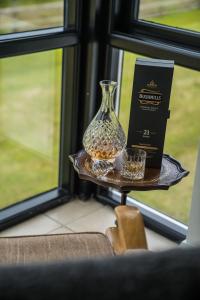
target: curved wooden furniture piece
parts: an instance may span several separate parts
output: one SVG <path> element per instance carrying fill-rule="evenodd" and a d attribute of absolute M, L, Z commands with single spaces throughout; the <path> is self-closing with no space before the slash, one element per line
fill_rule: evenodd
<path fill-rule="evenodd" d="M 91 158 L 83 149 L 77 153 L 69 156 L 70 161 L 73 163 L 74 168 L 78 174 L 80 179 L 88 180 L 98 185 L 105 187 L 113 187 L 122 192 L 129 192 L 132 190 L 146 191 L 151 190 L 159 190 L 157 189 L 167 190 L 173 185 L 177 184 L 183 178 L 190 173 L 184 169 L 178 161 L 168 155 L 163 154 L 162 165 L 161 170 L 158 169 L 148 168 L 145 169 L 145 175 L 144 179 L 140 180 L 130 180 L 122 177 L 117 167 L 112 171 L 105 176 L 97 178 L 92 172 L 92 163 Z"/>
<path fill-rule="evenodd" d="M 145 232 L 143 219 L 141 213 L 136 207 L 122 205 L 115 208 L 116 219 L 117 227 L 111 227 L 106 230 L 106 234 L 110 241 L 116 254 L 120 254 L 124 253 L 127 249 L 147 249 L 147 244 Z"/>

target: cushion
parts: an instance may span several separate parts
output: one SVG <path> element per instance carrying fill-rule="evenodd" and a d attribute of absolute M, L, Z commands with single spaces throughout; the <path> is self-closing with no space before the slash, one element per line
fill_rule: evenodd
<path fill-rule="evenodd" d="M 113 250 L 109 241 L 107 237 L 101 233 L 70 233 L 68 234 L 45 235 L 35 236 L 26 236 L 14 237 L 0 238 L 0 263 L 9 263 L 13 264 L 33 262 L 43 262 L 55 260 L 60 260 L 68 258 L 87 257 L 87 258 L 92 257 L 105 256 L 114 255 Z"/>
<path fill-rule="evenodd" d="M 97 259 L 90 259 L 74 261 L 63 261 L 51 263 L 43 263 L 31 265 L 28 264 L 24 265 L 8 266 L 0 265 L 0 300 L 7 300 L 82 300 L 84 299 L 91 300 L 179 300 L 198 299 L 200 280 L 200 249 L 186 248 L 157 253 L 149 252 L 149 253 L 126 256 L 105 257 Z"/>

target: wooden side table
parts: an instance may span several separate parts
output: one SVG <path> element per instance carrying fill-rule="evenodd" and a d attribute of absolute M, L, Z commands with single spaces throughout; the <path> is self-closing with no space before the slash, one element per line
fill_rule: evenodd
<path fill-rule="evenodd" d="M 125 206 L 128 193 L 133 190 L 142 191 L 157 190 L 161 189 L 166 191 L 170 187 L 178 183 L 181 179 L 190 173 L 184 169 L 179 162 L 170 156 L 165 154 L 163 156 L 162 165 L 161 170 L 154 169 L 150 168 L 146 168 L 145 173 L 144 179 L 135 181 L 123 178 L 117 170 L 114 170 L 104 177 L 98 178 L 92 173 L 91 168 L 91 160 L 88 154 L 83 150 L 82 150 L 77 153 L 69 156 L 69 158 L 78 174 L 80 179 L 88 180 L 93 182 L 98 185 L 105 187 L 112 187 L 120 191 L 122 195 L 121 198 L 121 204 Z"/>
<path fill-rule="evenodd" d="M 91 166 L 92 162 L 90 157 L 83 149 L 77 153 L 69 156 L 69 158 L 78 174 L 80 179 L 88 180 L 98 185 L 105 187 L 112 187 L 121 192 L 121 206 L 115 208 L 116 220 L 117 218 L 116 227 L 112 227 L 107 230 L 107 234 L 116 252 L 121 253 L 127 249 L 140 248 L 147 248 L 147 244 L 145 235 L 143 219 L 141 214 L 137 208 L 130 206 L 126 206 L 127 193 L 134 190 L 140 191 L 159 190 L 167 190 L 172 186 L 178 183 L 184 177 L 190 173 L 184 169 L 179 162 L 170 156 L 165 154 L 163 156 L 161 170 L 146 168 L 144 179 L 134 181 L 122 177 L 117 169 L 109 173 L 105 176 L 97 178 L 92 172 Z"/>

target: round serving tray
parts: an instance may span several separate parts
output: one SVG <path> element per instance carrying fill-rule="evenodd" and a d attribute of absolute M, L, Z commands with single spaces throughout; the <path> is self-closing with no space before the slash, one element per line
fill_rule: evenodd
<path fill-rule="evenodd" d="M 161 170 L 150 168 L 146 168 L 145 173 L 144 179 L 140 180 L 130 180 L 122 177 L 118 171 L 114 170 L 105 176 L 97 178 L 91 171 L 91 158 L 83 149 L 77 153 L 69 156 L 70 161 L 73 163 L 74 168 L 77 172 L 80 178 L 94 182 L 96 184 L 106 187 L 112 187 L 117 189 L 122 192 L 134 190 L 138 190 L 142 191 L 149 190 L 156 190 L 160 189 L 167 190 L 170 186 L 174 185 L 180 181 L 181 179 L 190 173 L 184 169 L 178 161 L 166 154 L 163 154 L 162 165 Z"/>

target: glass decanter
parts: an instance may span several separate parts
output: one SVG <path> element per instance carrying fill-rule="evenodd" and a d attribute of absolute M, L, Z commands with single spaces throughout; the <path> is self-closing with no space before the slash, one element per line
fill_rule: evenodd
<path fill-rule="evenodd" d="M 121 125 L 120 124 L 114 110 L 113 103 L 113 99 L 115 91 L 117 87 L 117 82 L 112 81 L 108 80 L 104 80 L 99 82 L 102 89 L 102 102 L 99 110 L 96 115 L 91 122 L 85 132 L 83 138 L 83 145 L 85 150 L 90 156 L 92 160 L 92 169 L 93 173 L 97 176 L 102 176 L 107 174 L 114 167 L 113 164 L 115 160 L 126 146 L 126 137 Z"/>

